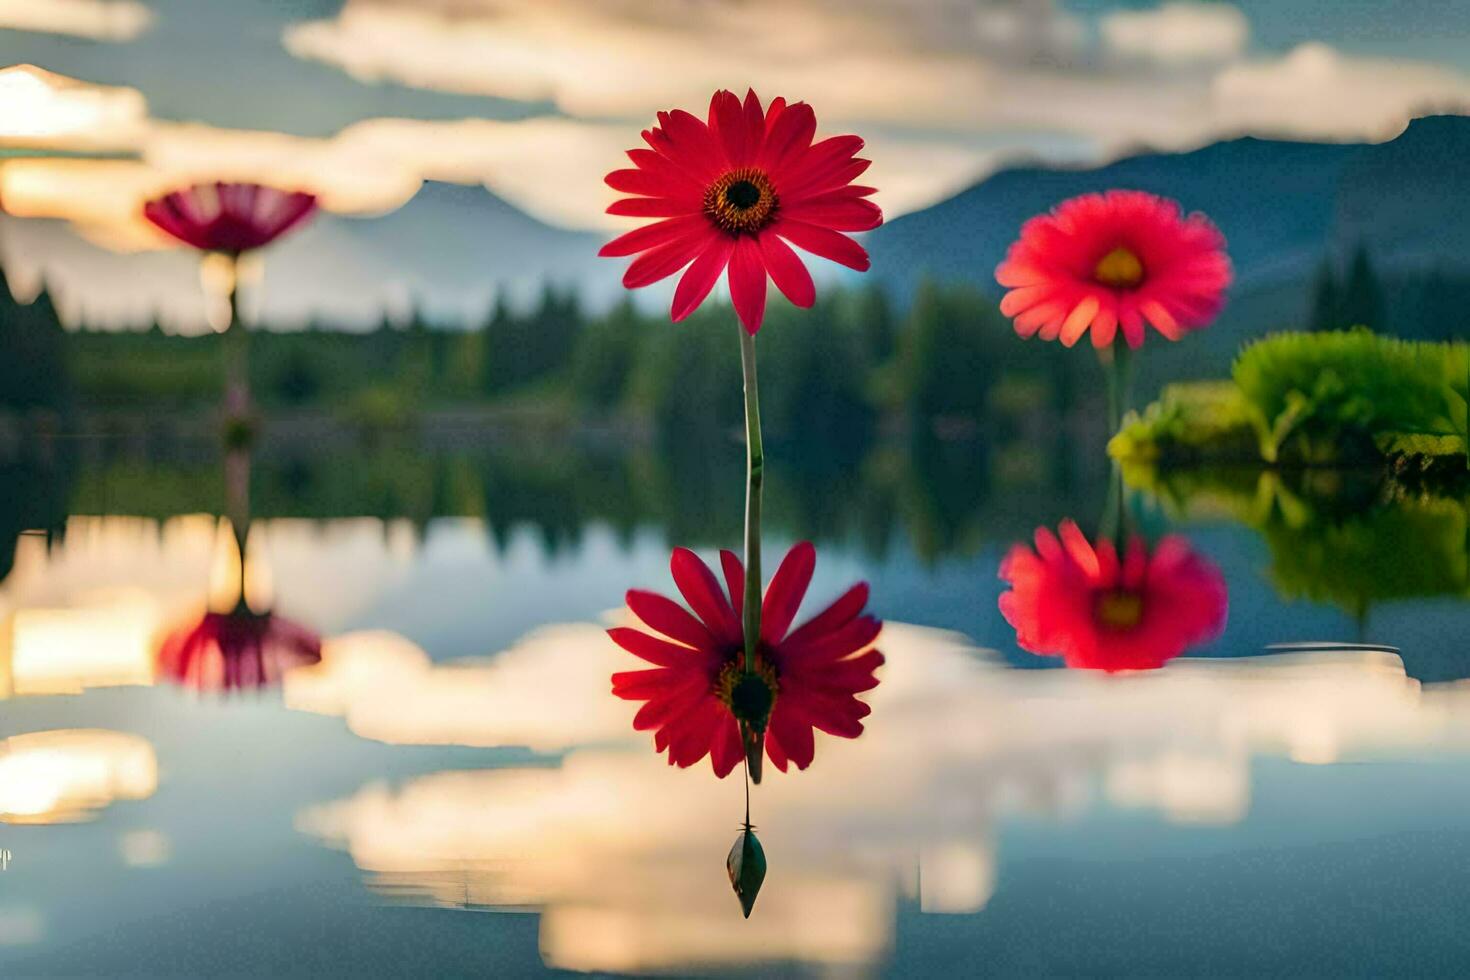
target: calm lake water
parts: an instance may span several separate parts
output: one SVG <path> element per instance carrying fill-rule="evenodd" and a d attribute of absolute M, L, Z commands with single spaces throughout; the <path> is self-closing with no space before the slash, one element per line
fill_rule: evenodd
<path fill-rule="evenodd" d="M 740 541 L 741 450 L 620 452 L 562 445 L 464 451 L 405 445 L 263 447 L 245 468 L 205 448 L 65 441 L 10 452 L 0 478 L 0 975 L 505 975 L 561 970 L 614 974 L 1055 975 L 1460 974 L 1470 971 L 1470 642 L 1465 499 L 1385 487 L 1365 474 L 1137 476 L 1139 514 L 1149 533 L 1180 532 L 1225 575 L 1231 608 L 1223 635 L 1157 671 L 1116 674 L 1072 670 L 1022 651 L 999 609 L 998 564 L 1012 544 L 1068 517 L 1094 527 L 1106 504 L 1106 474 L 1078 459 L 966 445 L 884 448 L 827 465 L 789 447 L 772 448 L 766 553 L 810 536 L 820 554 L 805 616 L 857 579 L 870 581 L 886 661 L 862 738 L 820 735 L 809 771 L 767 775 L 752 804 L 771 869 L 751 919 L 743 919 L 723 868 L 744 805 L 740 778 L 669 767 L 609 689 L 609 674 L 639 666 L 605 637 L 630 586 L 670 593 L 669 548 L 689 544 L 706 556 Z M 224 512 L 249 513 L 245 594 L 323 637 L 323 661 L 262 690 L 199 693 L 157 677 L 154 654 L 165 631 L 231 599 L 239 579 Z"/>

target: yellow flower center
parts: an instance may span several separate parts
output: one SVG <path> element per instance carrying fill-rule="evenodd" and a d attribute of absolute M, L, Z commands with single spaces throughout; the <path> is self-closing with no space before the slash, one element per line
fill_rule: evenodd
<path fill-rule="evenodd" d="M 731 711 L 738 720 L 747 722 L 758 731 L 764 729 L 780 687 L 774 666 L 758 655 L 755 672 L 748 674 L 743 669 L 742 658 L 733 659 L 722 668 L 716 680 L 714 693 Z"/>
<path fill-rule="evenodd" d="M 746 167 L 726 172 L 713 182 L 706 191 L 704 199 L 704 213 L 719 227 L 732 234 L 751 234 L 759 231 L 773 220 L 779 205 L 779 201 L 769 177 L 758 168 Z"/>
<path fill-rule="evenodd" d="M 1132 251 L 1124 247 L 1117 247 L 1105 255 L 1096 265 L 1094 271 L 1094 278 L 1098 283 L 1115 288 L 1134 288 L 1144 279 L 1144 269 L 1140 258 Z"/>
<path fill-rule="evenodd" d="M 1098 618 L 1107 627 L 1118 630 L 1131 629 L 1139 624 L 1143 611 L 1143 600 L 1137 593 L 1120 590 L 1111 590 L 1098 596 L 1095 603 L 1095 611 Z"/>

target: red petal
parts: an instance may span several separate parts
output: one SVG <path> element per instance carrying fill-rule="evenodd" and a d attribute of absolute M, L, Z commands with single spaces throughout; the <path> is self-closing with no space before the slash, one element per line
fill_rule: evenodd
<path fill-rule="evenodd" d="M 695 235 L 702 235 L 710 229 L 710 222 L 701 215 L 689 215 L 685 214 L 649 224 L 625 233 L 604 245 L 597 254 L 603 257 L 621 257 L 649 250 L 658 246 L 681 241 Z"/>
<path fill-rule="evenodd" d="M 813 575 L 816 557 L 813 545 L 809 542 L 800 542 L 791 548 L 778 568 L 766 591 L 762 608 L 761 639 L 770 644 L 778 643 L 786 634 L 804 597 Z"/>
<path fill-rule="evenodd" d="M 792 249 L 776 234 L 768 230 L 758 235 L 758 240 L 765 267 L 775 284 L 794 306 L 809 309 L 815 302 L 816 296 L 814 283 L 804 264 Z"/>
<path fill-rule="evenodd" d="M 771 713 L 769 725 L 771 733 L 775 733 L 790 761 L 796 765 L 798 769 L 805 769 L 810 765 L 814 757 L 814 738 L 811 725 L 804 722 L 797 712 L 792 710 L 791 705 L 779 697 Z"/>
<path fill-rule="evenodd" d="M 677 190 L 679 196 L 702 195 L 705 183 L 673 161 L 651 149 L 643 148 L 635 148 L 626 151 L 627 156 L 640 170 L 655 176 Z"/>
<path fill-rule="evenodd" d="M 788 758 L 775 733 L 768 728 L 765 734 L 764 747 L 767 755 L 775 767 L 784 773 L 788 768 Z"/>
<path fill-rule="evenodd" d="M 739 98 L 726 89 L 715 93 L 711 101 L 709 112 L 709 125 L 723 151 L 726 162 L 732 167 L 747 166 L 749 159 L 744 108 Z"/>
<path fill-rule="evenodd" d="M 722 569 L 730 597 L 732 607 L 740 616 L 742 611 L 744 592 L 744 567 L 739 557 L 729 550 L 721 550 L 721 561 Z"/>
<path fill-rule="evenodd" d="M 823 171 L 798 184 L 792 184 L 788 190 L 782 190 L 784 206 L 790 207 L 808 198 L 846 190 L 856 186 L 851 183 L 867 170 L 871 162 L 864 159 L 854 159 Z M 863 187 L 856 196 L 866 196 L 870 189 Z"/>
<path fill-rule="evenodd" d="M 848 695 L 830 695 L 814 691 L 794 690 L 781 695 L 790 711 L 811 725 L 837 737 L 852 738 L 858 737 L 863 731 L 862 719 L 872 712 L 870 706 Z"/>
<path fill-rule="evenodd" d="M 772 230 L 796 246 L 816 255 L 861 272 L 870 269 L 870 260 L 865 250 L 853 240 L 838 232 L 796 220 L 782 219 L 771 226 Z"/>
<path fill-rule="evenodd" d="M 620 199 L 607 207 L 607 214 L 634 217 L 652 217 L 657 218 L 681 216 L 695 213 L 688 204 L 668 198 L 635 197 Z"/>
<path fill-rule="evenodd" d="M 697 650 L 675 644 L 628 627 L 617 627 L 608 630 L 608 635 L 618 646 L 640 658 L 662 667 L 689 668 L 702 663 L 709 651 Z"/>
<path fill-rule="evenodd" d="M 860 137 L 849 135 L 831 137 L 814 144 L 804 153 L 797 156 L 775 176 L 778 188 L 784 199 L 789 200 L 831 179 L 831 175 L 847 167 L 864 144 Z"/>
<path fill-rule="evenodd" d="M 706 697 L 700 705 L 672 722 L 662 730 L 668 744 L 671 762 L 681 767 L 686 768 L 696 763 L 709 753 L 713 745 L 721 715 L 728 713 L 722 704 L 712 697 Z"/>
<path fill-rule="evenodd" d="M 702 671 L 662 667 L 618 672 L 611 676 L 614 694 L 622 698 L 632 700 L 646 700 L 674 695 L 685 685 L 699 680 L 704 676 Z"/>
<path fill-rule="evenodd" d="M 799 659 L 783 665 L 783 676 L 787 682 L 798 684 L 802 688 L 837 693 L 854 694 L 877 687 L 878 681 L 874 673 L 886 660 L 881 652 L 874 648 L 858 656 L 833 662 L 808 663 Z"/>
<path fill-rule="evenodd" d="M 719 721 L 711 753 L 711 759 L 713 770 L 718 778 L 724 778 L 744 759 L 744 752 L 738 723 L 732 714 Z"/>
<path fill-rule="evenodd" d="M 680 322 L 689 316 L 704 300 L 709 294 L 727 265 L 734 248 L 734 240 L 727 235 L 717 234 L 710 238 L 704 249 L 685 272 L 676 289 L 671 307 L 671 318 L 673 322 Z"/>
<path fill-rule="evenodd" d="M 683 181 L 675 182 L 668 181 L 657 175 L 640 169 L 620 169 L 606 175 L 605 183 L 614 190 L 624 193 L 656 197 L 666 197 L 688 201 L 696 204 L 701 203 L 696 196 L 689 193 L 690 185 Z"/>
<path fill-rule="evenodd" d="M 874 642 L 881 631 L 882 622 L 868 615 L 855 619 L 839 629 L 800 645 L 793 644 L 790 640 L 782 644 L 781 652 L 785 657 L 798 659 L 812 663 L 839 659 L 855 653 Z"/>
<path fill-rule="evenodd" d="M 774 171 L 807 151 L 816 132 L 816 122 L 813 110 L 806 103 L 797 103 L 784 109 L 768 128 L 768 133 L 758 163 L 769 171 Z"/>
<path fill-rule="evenodd" d="M 754 161 L 759 157 L 763 147 L 766 129 L 765 116 L 759 99 L 752 89 L 748 89 L 743 105 L 743 113 L 746 137 L 746 160 Z"/>
<path fill-rule="evenodd" d="M 717 579 L 706 564 L 690 550 L 677 547 L 671 556 L 671 571 L 676 584 L 685 600 L 718 641 L 725 644 L 739 644 L 742 637 L 738 619 L 729 605 Z"/>
<path fill-rule="evenodd" d="M 636 616 L 651 628 L 664 635 L 698 650 L 713 653 L 718 651 L 713 638 L 704 625 L 685 609 L 666 597 L 650 592 L 630 589 L 626 596 L 627 605 Z"/>
<path fill-rule="evenodd" d="M 703 245 L 703 239 L 684 237 L 653 248 L 640 254 L 630 265 L 623 276 L 623 285 L 630 289 L 640 288 L 661 280 L 676 273 L 701 253 Z"/>
<path fill-rule="evenodd" d="M 843 627 L 861 613 L 869 598 L 869 586 L 866 582 L 856 584 L 819 614 L 790 634 L 782 646 L 796 646 L 812 642 Z"/>
<path fill-rule="evenodd" d="M 766 271 L 762 261 L 759 247 L 753 239 L 743 237 L 737 240 L 728 268 L 728 280 L 735 309 L 746 330 L 752 335 L 758 332 L 763 320 L 766 301 Z"/>
<path fill-rule="evenodd" d="M 829 228 L 838 231 L 865 231 L 876 227 L 882 223 L 882 212 L 875 204 L 864 199 L 837 192 L 805 199 L 784 209 L 783 213 L 786 217 Z"/>
<path fill-rule="evenodd" d="M 672 144 L 669 151 L 671 156 L 687 157 L 692 167 L 710 178 L 723 167 L 723 155 L 716 138 L 707 125 L 689 112 L 677 109 L 668 113 L 666 118 L 661 118 L 661 123 Z"/>
<path fill-rule="evenodd" d="M 633 725 L 634 731 L 648 731 L 664 727 L 698 706 L 703 699 L 708 697 L 708 687 L 691 686 L 688 690 L 679 695 L 648 700 L 635 715 Z"/>

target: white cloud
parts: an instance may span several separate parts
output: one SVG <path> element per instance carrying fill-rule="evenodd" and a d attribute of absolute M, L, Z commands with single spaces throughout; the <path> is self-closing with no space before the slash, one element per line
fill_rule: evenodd
<path fill-rule="evenodd" d="M 956 0 L 899 3 L 771 0 L 630 3 L 593 0 L 481 0 L 469 3 L 409 3 L 398 0 L 350 0 L 337 17 L 288 27 L 283 42 L 297 56 L 332 64 L 365 81 L 393 81 L 420 88 L 554 102 L 560 109 L 577 116 L 649 115 L 655 108 L 706 101 L 714 88 L 753 85 L 767 97 L 782 94 L 818 105 L 826 122 L 883 121 L 912 126 L 948 126 L 978 114 L 997 69 L 1024 59 L 1067 60 L 1082 32 L 1048 0 L 1029 0 L 980 7 Z"/>
<path fill-rule="evenodd" d="M 628 664 L 600 627 L 585 623 L 544 627 L 490 660 L 434 664 L 423 650 L 394 633 L 354 632 L 326 641 L 320 665 L 290 671 L 284 680 L 283 695 L 287 708 L 344 717 L 355 735 L 392 744 L 467 745 L 481 747 L 521 745 L 546 752 L 602 740 L 623 731 L 630 717 L 627 705 L 608 695 L 600 681 Z M 599 684 L 547 684 L 548 677 L 597 677 Z"/>
<path fill-rule="evenodd" d="M 1122 56 L 1152 61 L 1167 65 L 1179 65 L 1197 62 L 1223 62 L 1234 58 L 1243 52 L 1249 39 L 1249 25 L 1243 13 L 1234 5 L 1227 3 L 1178 0 L 1150 10 L 1126 10 L 1113 12 L 1103 17 L 1099 25 L 1103 40 L 1112 51 Z"/>
<path fill-rule="evenodd" d="M 8 29 L 75 36 L 102 41 L 123 42 L 133 40 L 149 28 L 153 19 L 152 11 L 146 6 L 133 0 L 0 0 L 0 29 Z"/>
<path fill-rule="evenodd" d="M 136 89 L 94 85 L 61 76 L 30 65 L 19 65 L 0 70 L 0 146 L 98 151 L 131 148 L 141 138 L 147 123 L 147 103 Z"/>
<path fill-rule="evenodd" d="M 1233 65 L 1215 78 L 1212 91 L 1213 113 L 1221 126 L 1309 138 L 1383 140 L 1398 135 L 1412 115 L 1436 111 L 1463 112 L 1470 103 L 1470 77 L 1448 68 L 1393 60 L 1350 57 L 1320 43 L 1303 44 L 1281 58 Z"/>
<path fill-rule="evenodd" d="M 284 45 L 299 57 L 330 63 L 365 81 L 390 81 L 421 88 L 550 101 L 563 113 L 603 125 L 616 118 L 630 136 L 659 108 L 702 105 L 713 88 L 753 84 L 759 93 L 805 99 L 818 106 L 823 129 L 850 128 L 871 136 L 875 186 L 893 187 L 912 177 L 916 184 L 883 204 L 893 213 L 931 201 L 960 174 L 974 179 L 992 163 L 975 139 L 1010 132 L 1020 145 L 1060 136 L 1091 143 L 1097 158 L 1140 143 L 1175 150 L 1242 133 L 1345 139 L 1402 127 L 1417 106 L 1460 98 L 1467 81 L 1459 72 L 1408 61 L 1388 62 L 1342 56 L 1316 45 L 1278 62 L 1241 63 L 1251 33 L 1244 15 L 1231 3 L 1179 2 L 1100 18 L 1101 45 L 1090 45 L 1081 23 L 1048 0 L 909 0 L 902 2 L 815 0 L 704 0 L 698 3 L 585 0 L 350 0 L 335 18 L 295 24 L 285 32 Z M 882 174 L 884 160 L 919 154 L 946 161 L 937 176 L 907 162 L 898 173 Z"/>
<path fill-rule="evenodd" d="M 157 789 L 158 765 L 152 745 L 139 735 L 96 729 L 69 729 L 28 733 L 0 741 L 0 822 L 45 824 L 80 821 L 117 800 L 140 800 L 149 798 Z"/>
<path fill-rule="evenodd" d="M 144 98 L 136 90 L 99 87 L 28 68 L 0 74 L 0 90 L 17 96 L 0 110 L 0 144 L 39 144 L 58 149 L 119 149 L 136 155 L 129 159 L 23 159 L 0 164 L 0 195 L 12 215 L 67 219 L 92 241 L 115 251 L 142 251 L 171 245 L 140 217 L 145 200 L 198 180 L 246 180 L 316 192 L 327 211 L 368 216 L 392 211 L 407 202 L 426 180 L 482 185 L 552 226 L 617 228 L 627 222 L 603 213 L 615 195 L 602 182 L 603 174 L 627 163 L 622 151 L 638 142 L 634 126 L 547 116 L 517 121 L 374 119 L 351 125 L 332 138 L 314 138 L 150 120 Z M 876 161 L 869 178 L 882 189 L 876 201 L 892 215 L 924 206 L 974 179 L 993 157 L 947 140 L 899 132 L 874 135 L 871 152 Z"/>

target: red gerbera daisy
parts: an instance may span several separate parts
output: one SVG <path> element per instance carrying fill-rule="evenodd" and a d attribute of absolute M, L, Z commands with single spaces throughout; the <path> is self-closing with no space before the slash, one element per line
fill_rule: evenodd
<path fill-rule="evenodd" d="M 880 208 L 864 199 L 876 189 L 851 184 L 870 164 L 853 156 L 865 145 L 856 135 L 834 136 L 813 144 L 816 122 L 812 107 L 775 98 L 766 110 L 752 90 L 743 101 L 724 89 L 713 94 L 706 122 L 681 109 L 658 113 L 658 125 L 642 134 L 649 147 L 627 151 L 635 167 L 608 173 L 606 183 L 616 191 L 639 196 L 619 200 L 607 209 L 611 214 L 664 219 L 618 237 L 600 250 L 602 256 L 638 255 L 622 279 L 630 290 L 655 283 L 688 266 L 676 289 L 670 314 L 674 323 L 683 320 L 701 304 L 726 268 L 733 304 L 746 330 L 755 335 L 764 319 L 767 274 L 794 305 L 808 308 L 816 301 L 813 279 L 791 245 L 861 272 L 869 268 L 867 251 L 841 232 L 865 231 L 882 223 Z"/>
<path fill-rule="evenodd" d="M 742 563 L 731 551 L 720 552 L 728 596 L 708 566 L 690 550 L 675 549 L 670 566 L 677 587 L 696 615 L 666 597 L 636 589 L 627 593 L 627 606 L 655 635 L 633 628 L 612 628 L 608 633 L 620 647 L 657 666 L 613 675 L 613 694 L 628 700 L 647 701 L 634 717 L 635 730 L 655 730 L 655 748 L 668 753 L 669 763 L 688 768 L 709 754 L 716 776 L 725 777 L 744 756 L 740 722 L 765 729 L 765 753 L 783 773 L 790 763 L 804 770 L 814 758 L 814 728 L 846 739 L 859 736 L 870 707 L 854 696 L 878 685 L 874 672 L 885 659 L 872 645 L 882 628 L 879 619 L 862 614 L 869 594 L 866 582 L 855 585 L 821 613 L 793 631 L 790 627 L 811 581 L 816 559 L 815 548 L 805 541 L 790 549 L 768 586 L 763 599 L 760 638 L 755 673 L 744 672 L 742 609 L 744 574 Z"/>
<path fill-rule="evenodd" d="M 1104 539 L 1092 545 L 1070 519 L 1060 525 L 1060 538 L 1045 527 L 1035 533 L 1035 550 L 1018 543 L 1001 563 L 1000 577 L 1012 586 L 999 600 L 999 609 L 1016 632 L 1019 645 L 1031 653 L 1061 656 L 1069 667 L 1111 671 L 1155 669 L 1192 647 L 1218 637 L 1227 619 L 1228 591 L 1220 571 L 1179 536 L 1162 538 L 1151 554 L 1140 537 L 1131 538 L 1121 562 L 1112 541 Z"/>
<path fill-rule="evenodd" d="M 1024 339 L 1036 334 L 1072 347 L 1090 327 L 1095 347 L 1109 346 L 1120 326 L 1130 348 L 1143 344 L 1146 322 L 1171 341 L 1208 324 L 1221 309 L 1232 274 L 1222 234 L 1201 214 L 1182 215 L 1178 203 L 1145 192 L 1114 190 L 1101 194 L 1087 194 L 1064 201 L 1051 212 L 1028 220 L 995 273 L 999 284 L 1010 289 L 999 306 L 1004 315 L 1015 318 L 1015 330 Z"/>
<path fill-rule="evenodd" d="M 208 612 L 198 621 L 168 634 L 158 652 L 158 673 L 175 683 L 202 691 L 228 691 L 246 688 L 261 688 L 278 684 L 287 670 L 321 662 L 321 638 L 304 627 L 271 613 L 255 613 L 241 603 L 232 613 Z"/>
<path fill-rule="evenodd" d="M 215 182 L 199 184 L 169 193 L 145 204 L 144 216 L 161 230 L 180 241 L 201 250 L 237 255 L 269 244 L 311 216 L 317 205 L 316 196 L 302 192 L 290 192 L 255 184 Z"/>

